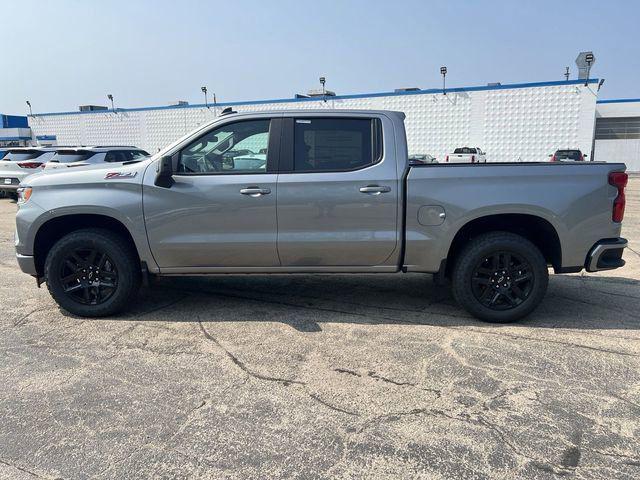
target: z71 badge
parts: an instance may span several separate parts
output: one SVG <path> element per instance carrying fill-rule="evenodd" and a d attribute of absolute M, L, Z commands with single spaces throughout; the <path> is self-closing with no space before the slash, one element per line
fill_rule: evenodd
<path fill-rule="evenodd" d="M 137 175 L 138 171 L 133 171 L 135 172 L 110 172 L 105 175 L 105 179 L 116 179 L 129 178 L 133 178 Z"/>

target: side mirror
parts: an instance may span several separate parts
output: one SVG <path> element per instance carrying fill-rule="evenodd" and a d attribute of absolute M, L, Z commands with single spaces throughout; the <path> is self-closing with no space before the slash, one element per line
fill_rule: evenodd
<path fill-rule="evenodd" d="M 583 157 L 587 157 L 590 155 L 587 154 L 583 154 Z"/>
<path fill-rule="evenodd" d="M 157 186 L 165 188 L 169 188 L 175 183 L 172 177 L 173 173 L 173 164 L 171 156 L 162 156 L 157 165 L 157 172 L 154 184 Z"/>

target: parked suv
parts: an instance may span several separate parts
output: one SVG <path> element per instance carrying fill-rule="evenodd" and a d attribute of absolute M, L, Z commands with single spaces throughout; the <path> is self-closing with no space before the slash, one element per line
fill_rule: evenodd
<path fill-rule="evenodd" d="M 5 194 L 15 194 L 20 183 L 28 176 L 40 171 L 40 167 L 54 157 L 57 147 L 17 147 L 15 148 L 10 148 L 5 155 L 0 161 L 0 193 Z"/>
<path fill-rule="evenodd" d="M 44 166 L 44 172 L 58 169 L 74 167 L 105 166 L 105 162 L 110 163 L 122 163 L 132 161 L 141 160 L 150 155 L 144 150 L 135 147 L 121 146 L 93 146 L 91 147 L 83 147 L 59 149 L 55 154 Z"/>

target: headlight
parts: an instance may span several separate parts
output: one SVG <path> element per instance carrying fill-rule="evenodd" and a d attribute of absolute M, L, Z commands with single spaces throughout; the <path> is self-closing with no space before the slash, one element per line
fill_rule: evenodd
<path fill-rule="evenodd" d="M 17 204 L 23 204 L 27 202 L 30 198 L 32 194 L 32 187 L 21 187 L 17 189 L 18 200 Z"/>

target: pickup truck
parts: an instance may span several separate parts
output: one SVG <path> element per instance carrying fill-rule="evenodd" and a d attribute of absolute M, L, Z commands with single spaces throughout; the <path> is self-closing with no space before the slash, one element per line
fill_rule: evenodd
<path fill-rule="evenodd" d="M 485 321 L 510 322 L 529 314 L 544 299 L 550 266 L 556 273 L 605 270 L 621 267 L 626 240 L 620 238 L 627 177 L 623 163 L 431 164 L 409 166 L 403 113 L 386 111 L 308 110 L 227 114 L 183 137 L 151 157 L 109 169 L 76 171 L 33 177 L 19 189 L 15 242 L 20 269 L 46 283 L 52 296 L 64 310 L 80 316 L 106 316 L 122 311 L 151 276 L 293 273 L 366 273 L 421 272 L 434 274 L 439 283 L 451 283 L 455 300 L 473 315 Z"/>
<path fill-rule="evenodd" d="M 460 148 L 456 148 L 453 153 L 447 154 L 445 157 L 445 163 L 486 163 L 486 155 L 480 148 L 476 147 L 462 147 Z"/>

